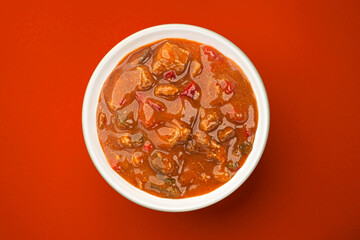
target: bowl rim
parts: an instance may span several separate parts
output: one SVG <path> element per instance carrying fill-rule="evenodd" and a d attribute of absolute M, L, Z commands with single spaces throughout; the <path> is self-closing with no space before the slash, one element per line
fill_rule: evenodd
<path fill-rule="evenodd" d="M 126 198 L 144 207 L 156 210 L 168 212 L 181 212 L 190 211 L 206 207 L 220 201 L 232 193 L 244 183 L 255 169 L 262 155 L 265 148 L 268 136 L 270 124 L 270 114 L 268 98 L 264 84 L 258 72 L 253 64 L 243 51 L 228 39 L 217 33 L 205 28 L 186 24 L 164 24 L 147 28 L 139 31 L 127 37 L 114 46 L 102 59 L 95 69 L 88 83 L 84 97 L 82 111 L 82 125 L 83 135 L 88 152 L 93 163 L 101 175 L 106 181 L 111 186 L 119 193 Z M 212 195 L 213 198 L 206 201 L 199 201 L 195 204 L 191 204 L 191 199 L 198 198 L 208 195 L 222 188 L 232 180 L 240 171 L 237 172 L 230 181 L 222 185 L 218 188 L 206 194 L 194 197 L 178 199 L 170 199 L 162 198 L 152 195 L 141 190 L 140 191 L 151 196 L 150 198 L 155 198 L 154 202 L 150 203 L 133 196 L 117 185 L 99 163 L 92 146 L 91 141 L 93 137 L 89 133 L 89 112 L 90 108 L 89 103 L 92 96 L 91 94 L 96 80 L 100 72 L 105 66 L 107 62 L 120 48 L 125 46 L 140 37 L 147 34 L 158 31 L 168 30 L 169 29 L 174 29 L 199 32 L 222 42 L 237 53 L 247 65 L 247 67 L 254 78 L 250 82 L 250 77 L 247 76 L 255 93 L 253 82 L 257 84 L 257 90 L 261 98 L 263 121 L 261 140 L 259 147 L 254 154 L 255 149 L 252 150 L 245 163 L 249 160 L 251 154 L 253 154 L 251 165 L 238 182 L 231 182 L 234 184 L 228 186 L 227 190 L 220 195 Z M 169 207 L 162 206 L 160 202 L 166 201 L 172 202 L 176 200 L 176 205 L 182 205 L 179 203 L 184 202 L 183 206 Z M 259 111 L 258 127 L 256 133 L 258 134 L 260 118 L 260 109 Z M 244 66 L 242 66 L 233 59 L 240 67 L 243 71 Z M 259 100 L 257 95 L 256 98 L 259 109 Z M 197 41 L 187 38 L 183 38 L 188 40 Z M 97 141 L 100 143 L 96 133 Z M 117 175 L 121 178 L 120 174 L 114 173 Z M 160 37 L 158 40 L 165 39 Z M 149 43 L 154 42 L 149 40 Z M 134 51 L 134 49 L 127 52 Z M 122 59 L 120 58 L 118 62 Z"/>

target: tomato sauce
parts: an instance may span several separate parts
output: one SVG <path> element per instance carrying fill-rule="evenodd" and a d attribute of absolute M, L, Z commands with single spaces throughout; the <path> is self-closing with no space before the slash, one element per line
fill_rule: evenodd
<path fill-rule="evenodd" d="M 97 113 L 98 136 L 108 162 L 119 175 L 138 188 L 156 196 L 170 198 L 185 198 L 204 194 L 212 191 L 230 180 L 244 163 L 252 148 L 257 127 L 258 113 L 256 99 L 248 79 L 238 65 L 215 49 L 203 44 L 183 39 L 165 39 L 146 45 L 132 52 L 122 59 L 105 82 L 100 95 Z"/>

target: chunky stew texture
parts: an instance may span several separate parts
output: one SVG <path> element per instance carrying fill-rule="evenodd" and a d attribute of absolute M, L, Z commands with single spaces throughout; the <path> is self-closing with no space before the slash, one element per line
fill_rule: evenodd
<path fill-rule="evenodd" d="M 116 172 L 133 185 L 153 195 L 169 198 L 185 198 L 205 194 L 228 182 L 242 165 L 251 151 L 257 126 L 258 113 L 256 100 L 250 84 L 239 66 L 212 47 L 182 39 L 166 39 L 141 47 L 123 58 L 107 79 L 101 91 L 97 112 L 97 123 L 100 142 L 109 163 Z"/>

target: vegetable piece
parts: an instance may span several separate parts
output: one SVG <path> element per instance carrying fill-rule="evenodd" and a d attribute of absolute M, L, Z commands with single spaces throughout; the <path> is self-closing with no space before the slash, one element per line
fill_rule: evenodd
<path fill-rule="evenodd" d="M 99 129 L 103 129 L 106 125 L 107 121 L 106 115 L 104 113 L 100 113 L 98 119 L 98 125 Z"/>
<path fill-rule="evenodd" d="M 151 57 L 152 53 L 151 49 L 150 48 L 146 48 L 146 50 L 145 48 L 140 58 L 139 59 L 138 63 L 141 64 L 143 64 Z"/>
<path fill-rule="evenodd" d="M 216 112 L 212 112 L 205 115 L 202 119 L 200 123 L 200 129 L 207 132 L 212 130 L 216 128 L 217 127 L 219 123 L 218 116 Z"/>
<path fill-rule="evenodd" d="M 150 164 L 153 170 L 158 173 L 166 175 L 168 175 L 172 173 L 174 169 L 174 164 L 175 164 L 174 160 L 170 157 L 170 155 L 163 152 L 157 151 L 159 150 L 154 150 L 150 157 Z"/>
<path fill-rule="evenodd" d="M 177 186 L 170 186 L 166 188 L 161 187 L 154 184 L 151 184 L 150 187 L 154 190 L 164 195 L 169 198 L 177 198 L 182 194 Z"/>
<path fill-rule="evenodd" d="M 115 124 L 118 128 L 123 129 L 129 129 L 133 128 L 134 122 L 133 117 L 133 113 L 126 110 L 122 110 L 116 114 L 115 120 Z"/>
<path fill-rule="evenodd" d="M 248 141 L 244 141 L 243 143 L 239 145 L 239 149 L 242 155 L 242 156 L 246 156 L 247 155 L 251 152 L 252 148 L 252 143 Z"/>
<path fill-rule="evenodd" d="M 204 54 L 208 56 L 208 57 L 215 58 L 216 56 L 214 51 L 211 47 L 207 46 L 204 46 L 203 49 Z"/>
<path fill-rule="evenodd" d="M 114 167 L 113 165 L 113 169 L 116 171 L 121 171 L 121 167 L 119 165 L 115 165 Z"/>
<path fill-rule="evenodd" d="M 133 144 L 133 145 L 137 147 L 142 145 L 144 141 L 144 138 L 142 133 L 136 133 L 131 135 L 131 140 Z"/>
<path fill-rule="evenodd" d="M 173 69 L 177 75 L 181 74 L 184 71 L 189 58 L 189 51 L 179 47 L 178 45 L 167 42 L 161 46 L 154 57 L 152 67 L 154 74 L 158 75 L 162 74 L 167 71 Z"/>
<path fill-rule="evenodd" d="M 154 99 L 152 99 L 148 98 L 147 100 L 146 98 L 146 103 L 151 107 L 156 110 L 156 111 L 161 112 L 165 111 L 165 107 L 166 108 L 164 104 L 161 102 Z"/>
<path fill-rule="evenodd" d="M 208 60 L 211 61 L 217 60 L 221 60 L 223 59 L 221 55 L 213 48 L 209 46 L 203 46 L 202 48 L 203 52 L 207 57 Z"/>
<path fill-rule="evenodd" d="M 218 131 L 217 135 L 220 142 L 223 142 L 235 136 L 235 132 L 233 128 L 228 126 L 229 127 L 227 127 L 223 129 Z"/>
<path fill-rule="evenodd" d="M 226 84 L 225 90 L 224 88 L 226 94 L 230 94 L 233 93 L 234 90 L 236 85 L 235 83 L 227 81 Z"/>
<path fill-rule="evenodd" d="M 226 94 L 231 94 L 235 90 L 236 84 L 237 83 L 227 80 L 223 79 L 219 79 L 217 83 L 215 83 L 215 85 L 220 87 Z"/>
<path fill-rule="evenodd" d="M 249 137 L 250 135 L 250 134 L 249 130 L 246 130 L 245 133 L 246 137 Z"/>
<path fill-rule="evenodd" d="M 152 145 L 150 141 L 145 141 L 145 142 L 143 146 L 143 151 L 147 153 L 151 152 L 152 148 Z"/>
<path fill-rule="evenodd" d="M 239 163 L 237 162 L 229 161 L 226 166 L 227 166 L 227 168 L 234 171 L 234 170 L 238 170 L 239 168 Z"/>
<path fill-rule="evenodd" d="M 194 99 L 195 101 L 198 98 L 199 94 L 199 89 L 197 85 L 194 81 L 193 81 L 189 83 L 186 87 L 184 91 L 182 91 L 180 95 L 183 96 L 189 97 Z"/>
<path fill-rule="evenodd" d="M 175 184 L 175 182 L 176 182 L 174 178 L 165 178 L 164 181 L 165 183 L 170 184 Z"/>
<path fill-rule="evenodd" d="M 146 98 L 146 97 L 145 93 L 141 92 L 136 92 L 135 97 L 138 103 L 140 103 L 140 104 L 145 102 Z"/>
<path fill-rule="evenodd" d="M 174 86 L 171 84 L 161 84 L 156 87 L 154 91 L 154 94 L 158 96 L 160 95 L 161 96 L 170 97 L 174 96 L 179 92 L 178 88 Z"/>
<path fill-rule="evenodd" d="M 149 98 L 143 93 L 139 92 L 137 92 L 135 96 L 137 101 L 140 105 L 141 108 L 143 108 L 147 105 L 154 109 L 155 110 L 159 112 L 165 111 L 166 109 L 166 107 L 162 102 L 155 99 Z"/>
<path fill-rule="evenodd" d="M 143 64 L 149 59 L 151 58 L 152 52 L 151 48 L 145 48 L 141 50 L 134 53 L 129 57 L 128 62 L 135 65 L 138 64 Z"/>
<path fill-rule="evenodd" d="M 121 108 L 127 101 L 126 97 L 125 99 L 124 97 L 120 102 L 118 108 Z"/>
<path fill-rule="evenodd" d="M 163 76 L 164 79 L 170 81 L 176 78 L 175 71 L 173 70 L 169 70 L 169 71 L 164 73 Z"/>

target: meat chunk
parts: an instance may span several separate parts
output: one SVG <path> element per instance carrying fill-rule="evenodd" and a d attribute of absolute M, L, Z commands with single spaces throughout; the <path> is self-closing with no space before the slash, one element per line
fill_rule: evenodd
<path fill-rule="evenodd" d="M 155 95 L 160 96 L 171 97 L 177 95 L 179 91 L 179 89 L 171 84 L 161 84 L 156 87 L 154 91 Z"/>
<path fill-rule="evenodd" d="M 128 133 L 124 133 L 119 139 L 119 142 L 122 147 L 127 148 L 133 148 L 138 147 L 142 145 L 144 140 L 143 135 L 142 133 L 136 133 L 132 134 Z"/>
<path fill-rule="evenodd" d="M 134 152 L 132 155 L 132 162 L 133 166 L 138 167 L 143 163 L 144 153 L 142 152 Z"/>
<path fill-rule="evenodd" d="M 220 145 L 216 142 L 212 140 L 211 143 L 211 147 L 207 155 L 207 158 L 218 161 L 218 162 L 222 163 L 226 161 L 227 153 L 226 149 L 222 146 Z"/>
<path fill-rule="evenodd" d="M 207 132 L 213 130 L 217 127 L 219 123 L 218 116 L 216 112 L 211 112 L 213 113 L 208 113 L 203 116 L 200 123 L 200 129 Z"/>
<path fill-rule="evenodd" d="M 170 156 L 170 155 L 160 151 L 156 150 L 151 154 L 150 159 L 150 164 L 153 170 L 157 172 L 158 173 L 167 175 L 172 173 L 174 169 L 175 162 Z"/>
<path fill-rule="evenodd" d="M 159 137 L 162 141 L 161 141 L 160 145 L 165 148 L 170 148 L 174 146 L 175 144 L 186 141 L 190 134 L 190 130 L 187 128 L 179 128 L 175 126 L 164 126 L 157 129 L 157 133 Z"/>
<path fill-rule="evenodd" d="M 189 51 L 186 50 L 179 47 L 178 45 L 167 42 L 165 44 L 161 46 L 157 53 L 154 57 L 152 68 L 153 72 L 157 75 L 162 74 L 167 71 L 171 69 L 173 69 L 176 73 L 177 74 L 181 74 L 184 70 L 189 58 Z"/>
<path fill-rule="evenodd" d="M 189 152 L 206 153 L 209 151 L 211 142 L 211 138 L 204 132 L 200 130 L 197 130 L 194 134 L 192 139 L 190 139 L 187 143 L 186 148 Z"/>
<path fill-rule="evenodd" d="M 207 158 L 213 160 L 215 160 L 221 163 L 225 162 L 226 161 L 227 153 L 226 149 L 214 140 L 210 138 L 211 137 L 204 132 L 199 130 L 197 131 L 196 131 L 192 139 L 188 141 L 187 145 L 186 146 L 186 150 L 190 152 L 195 152 L 199 153 L 206 154 Z"/>
<path fill-rule="evenodd" d="M 235 135 L 235 132 L 233 128 L 231 127 L 227 127 L 221 130 L 219 130 L 217 135 L 220 142 L 223 142 L 231 138 Z"/>
<path fill-rule="evenodd" d="M 202 70 L 202 66 L 200 62 L 195 59 L 195 60 L 192 61 L 190 67 L 190 73 L 192 78 L 196 77 L 201 71 Z"/>
<path fill-rule="evenodd" d="M 210 138 L 205 132 L 201 131 L 198 130 L 194 135 L 194 139 L 197 143 L 197 145 L 206 147 L 210 146 Z"/>
<path fill-rule="evenodd" d="M 107 102 L 109 107 L 114 110 L 120 109 L 133 101 L 137 90 L 143 91 L 151 88 L 155 81 L 147 66 L 144 65 L 136 67 L 129 71 L 122 72 L 122 69 L 120 68 L 116 70 L 109 76 L 109 80 L 112 80 L 107 84 L 111 85 L 112 90 L 108 93 L 103 94 Z"/>
<path fill-rule="evenodd" d="M 180 129 L 180 134 L 179 141 L 183 142 L 187 140 L 191 132 L 191 130 L 187 128 L 183 127 L 184 128 Z"/>
<path fill-rule="evenodd" d="M 216 165 L 218 166 L 215 166 L 213 171 L 213 175 L 215 179 L 221 182 L 225 182 L 229 181 L 230 177 L 229 173 L 225 170 L 225 168 L 220 165 Z"/>
<path fill-rule="evenodd" d="M 135 68 L 136 73 L 137 72 L 139 80 L 137 88 L 139 90 L 146 90 L 152 87 L 153 83 L 154 83 L 154 79 L 151 74 L 147 66 L 139 66 Z"/>

